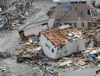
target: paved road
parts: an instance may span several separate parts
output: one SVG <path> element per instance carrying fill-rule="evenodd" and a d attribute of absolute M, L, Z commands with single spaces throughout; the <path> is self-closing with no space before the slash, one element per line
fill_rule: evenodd
<path fill-rule="evenodd" d="M 99 69 L 100 69 L 100 68 L 89 68 L 87 69 L 80 69 L 75 71 L 69 72 L 62 76 L 93 76 L 94 72 Z"/>

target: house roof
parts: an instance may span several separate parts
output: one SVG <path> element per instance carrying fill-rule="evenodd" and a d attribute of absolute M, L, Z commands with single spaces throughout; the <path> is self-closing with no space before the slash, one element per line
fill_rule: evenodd
<path fill-rule="evenodd" d="M 48 21 L 49 19 L 47 15 L 44 15 L 42 16 L 29 24 L 23 28 L 23 30 L 35 27 L 42 24 L 47 23 L 48 23 Z"/>
<path fill-rule="evenodd" d="M 44 30 L 48 29 L 47 25 L 42 25 L 48 23 L 49 28 L 53 27 L 54 19 L 54 18 L 49 19 L 47 15 L 44 15 L 42 16 L 36 20 L 32 22 L 26 26 L 22 29 L 20 30 L 24 30 L 24 35 L 27 36 L 32 34 L 36 35 L 40 34 L 38 33 Z"/>
<path fill-rule="evenodd" d="M 24 30 L 24 35 L 27 36 L 32 34 L 36 35 L 40 34 L 38 33 L 44 30 L 49 28 L 46 27 L 48 26 L 46 25 L 42 26 L 41 24 L 40 26 L 36 26 L 36 27 Z"/>
<path fill-rule="evenodd" d="M 46 37 L 56 46 L 58 46 L 63 43 L 72 41 L 78 38 L 82 38 L 82 36 L 81 32 L 80 32 L 72 27 L 73 26 L 68 26 L 65 25 L 61 26 L 61 27 L 49 30 L 42 31 L 41 33 Z"/>

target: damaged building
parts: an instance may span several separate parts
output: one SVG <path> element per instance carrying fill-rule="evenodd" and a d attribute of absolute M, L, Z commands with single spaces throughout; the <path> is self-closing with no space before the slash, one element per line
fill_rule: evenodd
<path fill-rule="evenodd" d="M 20 37 L 23 39 L 21 40 L 26 39 L 27 39 L 34 36 L 34 35 L 37 36 L 38 36 L 41 31 L 48 29 L 53 27 L 54 18 L 50 18 L 50 20 L 47 15 L 44 15 L 42 16 L 35 21 L 29 24 L 20 30 L 19 31 Z"/>
<path fill-rule="evenodd" d="M 70 55 L 75 52 L 78 52 L 83 50 L 85 45 L 85 40 L 82 36 L 81 32 L 80 32 L 72 27 L 73 26 L 68 26 L 65 25 L 61 26 L 61 27 L 48 30 L 43 31 L 41 32 L 40 41 L 40 45 L 41 45 L 44 52 L 48 57 L 54 59 L 61 58 L 61 57 Z"/>

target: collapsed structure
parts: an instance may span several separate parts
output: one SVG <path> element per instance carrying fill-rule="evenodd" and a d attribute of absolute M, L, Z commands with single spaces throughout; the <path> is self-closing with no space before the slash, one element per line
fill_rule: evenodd
<path fill-rule="evenodd" d="M 44 15 L 42 16 L 35 21 L 29 24 L 20 30 L 19 31 L 20 37 L 23 39 L 21 40 L 26 39 L 27 39 L 34 36 L 38 36 L 39 34 L 39 32 L 44 31 L 42 30 L 48 29 L 53 27 L 54 18 L 50 18 L 50 20 L 47 15 Z"/>
<path fill-rule="evenodd" d="M 75 52 L 78 52 L 83 50 L 85 45 L 85 40 L 82 36 L 81 32 L 80 32 L 72 27 L 73 26 L 66 26 L 65 25 L 61 26 L 61 27 L 48 30 L 43 31 L 41 32 L 40 41 L 40 45 L 41 45 L 44 52 L 48 57 L 54 59 L 61 58 L 61 57 L 70 55 Z"/>

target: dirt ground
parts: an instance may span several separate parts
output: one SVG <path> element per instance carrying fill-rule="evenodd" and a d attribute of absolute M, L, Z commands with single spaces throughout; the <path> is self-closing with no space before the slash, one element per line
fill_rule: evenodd
<path fill-rule="evenodd" d="M 18 30 L 22 28 L 31 22 L 38 18 L 42 15 L 46 14 L 46 13 L 49 9 L 51 6 L 56 5 L 54 3 L 50 2 L 35 2 L 32 4 L 36 7 L 41 9 L 41 11 L 37 13 L 34 15 L 34 14 L 30 17 L 25 20 L 24 23 L 26 24 L 24 24 L 19 27 L 17 27 L 13 30 L 0 30 L 0 52 L 4 52 L 7 48 L 9 50 L 7 51 L 14 52 L 15 52 L 15 49 L 18 49 L 22 48 L 22 45 L 18 44 L 21 42 L 21 39 L 19 35 Z M 32 72 L 30 71 L 33 71 L 33 67 L 23 63 L 21 64 L 16 63 L 16 57 L 11 57 L 13 58 L 8 59 L 10 58 L 6 59 L 0 59 L 0 62 L 5 63 L 7 67 L 8 66 L 12 66 L 10 68 L 11 72 L 13 75 L 14 76 L 18 76 L 20 73 L 21 75 L 20 76 L 30 76 L 28 75 Z M 41 76 L 40 74 L 39 76 Z"/>

